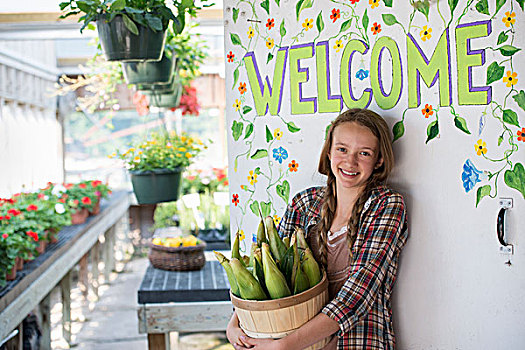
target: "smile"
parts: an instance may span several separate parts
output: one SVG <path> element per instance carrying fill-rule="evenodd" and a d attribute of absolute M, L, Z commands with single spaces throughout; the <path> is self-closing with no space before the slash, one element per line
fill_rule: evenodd
<path fill-rule="evenodd" d="M 358 172 L 348 172 L 342 169 L 339 170 L 345 175 L 350 176 L 354 176 L 358 175 Z"/>

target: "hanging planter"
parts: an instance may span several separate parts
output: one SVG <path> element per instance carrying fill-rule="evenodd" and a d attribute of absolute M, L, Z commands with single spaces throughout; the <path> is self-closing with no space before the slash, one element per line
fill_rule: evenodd
<path fill-rule="evenodd" d="M 166 169 L 162 169 L 146 171 L 130 171 L 132 185 L 139 204 L 151 204 L 163 202 L 175 201 L 179 198 L 181 185 L 181 180 L 183 168 L 179 168 L 172 170 Z"/>
<path fill-rule="evenodd" d="M 177 59 L 173 59 L 164 54 L 161 60 L 157 62 L 152 61 L 132 62 L 123 63 L 123 72 L 125 80 L 129 84 L 142 84 L 165 83 L 169 83 L 171 80 L 176 69 L 176 65 Z"/>
<path fill-rule="evenodd" d="M 135 26 L 138 34 L 134 34 L 126 25 L 122 15 L 117 15 L 112 19 L 104 14 L 100 14 L 97 20 L 97 28 L 101 45 L 107 60 L 110 61 L 141 61 L 146 60 L 157 61 L 161 60 L 163 54 L 166 35 L 166 31 L 154 31 L 150 28 L 145 26 L 139 25 Z"/>
<path fill-rule="evenodd" d="M 178 80 L 173 77 L 172 78 L 168 83 L 141 84 L 137 84 L 137 90 L 145 94 L 170 94 L 174 92 L 178 84 Z"/>
<path fill-rule="evenodd" d="M 145 91 L 144 92 L 149 99 L 149 105 L 161 108 L 175 108 L 179 106 L 182 94 L 183 89 L 182 85 L 179 84 L 175 86 L 174 92 L 168 93 L 160 93 Z"/>

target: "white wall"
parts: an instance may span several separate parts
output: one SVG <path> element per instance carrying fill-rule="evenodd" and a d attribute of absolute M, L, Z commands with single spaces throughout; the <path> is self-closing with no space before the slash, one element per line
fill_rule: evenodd
<path fill-rule="evenodd" d="M 319 151 L 327 124 L 339 111 L 292 114 L 291 46 L 329 40 L 330 84 L 332 95 L 340 95 L 341 61 L 344 49 L 351 39 L 367 39 L 370 48 L 366 54 L 356 53 L 353 58 L 351 82 L 354 95 L 358 98 L 366 88 L 372 88 L 374 95 L 368 108 L 381 113 L 392 127 L 404 117 L 404 134 L 393 144 L 398 162 L 390 183 L 404 194 L 408 207 L 410 237 L 402 256 L 394 298 L 394 314 L 398 348 L 403 349 L 522 349 L 525 345 L 523 326 L 525 319 L 525 187 L 519 192 L 504 174 L 525 163 L 525 141 L 518 140 L 518 133 L 525 127 L 524 104 L 520 107 L 514 97 L 524 90 L 525 72 L 523 58 L 525 14 L 515 1 L 506 1 L 498 11 L 493 1 L 488 2 L 488 15 L 477 12 L 476 2 L 459 1 L 451 16 L 449 1 L 431 1 L 428 17 L 412 8 L 408 2 L 394 1 L 390 9 L 383 0 L 374 9 L 369 1 L 320 2 L 294 1 L 268 2 L 269 9 L 229 0 L 224 2 L 225 26 L 225 55 L 233 54 L 232 62 L 226 62 L 226 106 L 231 196 L 239 195 L 239 203 L 231 206 L 231 231 L 243 230 L 246 237 L 241 246 L 248 251 L 252 233 L 256 232 L 258 219 L 250 207 L 269 202 L 268 214 L 282 216 L 286 203 L 286 196 L 278 196 L 289 183 L 289 199 L 299 190 L 324 181 L 316 172 Z M 408 81 L 408 70 L 415 62 L 407 63 L 407 31 L 430 60 L 446 26 L 449 26 L 450 66 L 451 94 L 451 104 L 440 101 L 439 83 L 446 80 L 444 73 L 431 88 L 420 82 L 421 96 L 420 104 L 409 108 L 409 93 L 416 87 Z M 256 113 L 258 82 L 249 78 L 249 61 L 242 58 L 253 51 L 263 83 L 267 75 L 272 86 L 278 51 L 276 45 L 287 51 L 280 112 Z M 375 44 L 390 37 L 400 52 L 401 70 L 392 69 L 392 60 L 387 50 L 383 52 L 381 75 L 387 94 L 398 72 L 402 83 L 400 98 L 392 107 L 377 99 L 381 91 L 372 86 L 372 54 Z M 491 87 L 492 96 L 489 102 L 469 101 L 468 81 L 458 75 L 463 63 L 458 63 L 456 45 L 466 50 L 467 42 L 462 43 L 455 30 L 468 23 L 476 23 L 478 27 L 466 27 L 466 35 L 472 36 L 476 29 L 491 29 L 491 33 L 470 39 L 471 52 L 463 57 L 471 67 L 473 87 Z M 507 241 L 514 245 L 514 255 L 500 254 L 495 226 L 501 197 L 513 198 L 514 207 L 507 212 Z M 303 77 L 302 96 L 319 100 L 316 56 L 300 59 L 300 67 L 309 69 L 308 79 Z M 468 158 L 484 174 L 472 190 L 466 191 L 462 179 L 463 166 Z M 487 85 L 487 72 L 493 61 L 503 68 L 504 76 Z M 438 115 L 439 135 L 426 143 L 428 128 Z M 465 133 L 456 126 L 452 110 L 465 121 L 470 134 Z M 504 56 L 498 48 L 508 44 L 521 50 L 511 56 Z M 280 163 L 273 157 L 273 149 L 284 148 L 289 156 Z M 517 84 L 506 87 L 507 70 L 517 73 Z M 476 206 L 477 193 L 484 186 L 491 186 L 490 196 L 484 196 Z M 486 142 L 486 153 L 478 156 L 475 146 L 480 138 Z M 433 115 L 425 119 L 422 110 L 426 104 L 433 105 Z M 282 131 L 281 139 L 267 138 L 266 128 L 272 136 L 277 127 Z M 435 63 L 447 62 L 446 45 L 445 51 L 437 54 Z M 432 28 L 431 37 L 422 39 L 423 25 Z M 297 172 L 289 172 L 288 165 L 294 159 L 299 165 Z M 361 80 L 354 76 L 360 68 L 370 74 Z M 248 178 L 258 167 L 257 182 L 251 184 Z M 381 25 L 381 31 L 375 36 L 371 29 L 374 23 Z M 350 27 L 341 32 L 341 27 L 348 19 L 352 19 Z M 508 36 L 507 41 L 497 44 L 501 32 Z M 339 9 L 340 18 L 330 18 L 333 9 Z M 255 131 L 245 138 L 246 130 L 252 123 Z M 459 92 L 458 81 L 466 85 L 467 91 Z M 274 27 L 267 29 L 267 19 L 274 19 Z M 303 25 L 308 18 L 313 21 L 307 31 Z M 239 83 L 246 83 L 246 93 L 239 90 Z M 517 178 L 525 185 L 525 172 Z M 249 26 L 254 30 L 253 38 L 248 37 Z M 507 28 L 504 20 L 515 19 Z M 267 45 L 267 39 L 273 39 L 274 47 Z M 341 40 L 341 50 L 336 50 L 337 40 Z M 364 29 L 365 10 L 369 21 Z M 390 14 L 402 25 L 393 24 Z M 483 50 L 486 61 L 480 62 Z M 503 139 L 498 145 L 498 137 L 503 134 Z M 487 177 L 500 171 L 500 176 Z"/>

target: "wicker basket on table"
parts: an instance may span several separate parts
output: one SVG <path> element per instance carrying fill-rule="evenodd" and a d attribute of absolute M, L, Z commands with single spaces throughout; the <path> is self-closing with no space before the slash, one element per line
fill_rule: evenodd
<path fill-rule="evenodd" d="M 201 243 L 195 246 L 179 247 L 169 247 L 157 245 L 150 243 L 150 250 L 148 256 L 151 263 L 155 268 L 174 271 L 183 271 L 198 270 L 204 267 L 206 261 L 204 254 L 204 250 L 206 246 L 205 242 L 201 241 Z"/>

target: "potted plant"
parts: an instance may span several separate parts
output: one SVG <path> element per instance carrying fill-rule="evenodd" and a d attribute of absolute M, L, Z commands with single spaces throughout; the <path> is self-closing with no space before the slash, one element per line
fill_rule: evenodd
<path fill-rule="evenodd" d="M 152 132 L 146 139 L 138 143 L 123 153 L 117 152 L 113 154 L 124 161 L 131 175 L 132 186 L 139 204 L 151 204 L 177 200 L 180 192 L 181 175 L 185 168 L 191 164 L 196 156 L 206 147 L 201 141 L 186 134 L 180 134 L 164 132 Z"/>
<path fill-rule="evenodd" d="M 70 208 L 71 216 L 71 221 L 73 225 L 84 223 L 89 215 L 89 211 L 94 209 L 97 201 L 97 195 L 90 189 L 86 183 L 67 183 L 63 186 L 67 189 L 62 197 L 66 199 L 65 203 Z"/>
<path fill-rule="evenodd" d="M 159 61 L 163 53 L 166 30 L 172 20 L 174 33 L 181 33 L 185 25 L 185 15 L 195 16 L 198 10 L 202 8 L 196 5 L 194 0 L 173 0 L 171 5 L 178 10 L 175 16 L 170 8 L 166 6 L 165 0 L 70 0 L 60 3 L 60 10 L 66 12 L 59 18 L 65 18 L 72 15 L 82 14 L 78 21 L 83 23 L 80 31 L 87 27 L 92 28 L 91 23 L 96 22 L 101 45 L 107 59 L 111 61 L 118 60 L 124 61 L 149 60 Z M 205 3 L 208 0 L 200 0 Z"/>

